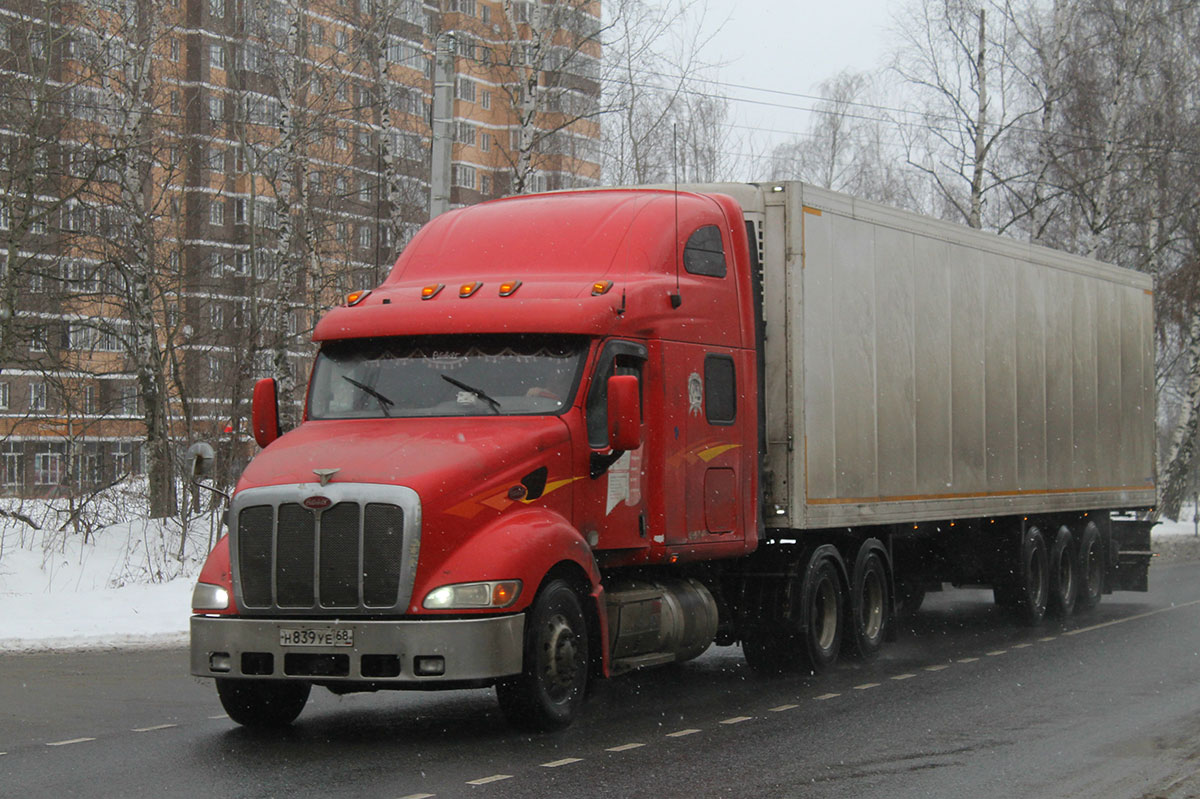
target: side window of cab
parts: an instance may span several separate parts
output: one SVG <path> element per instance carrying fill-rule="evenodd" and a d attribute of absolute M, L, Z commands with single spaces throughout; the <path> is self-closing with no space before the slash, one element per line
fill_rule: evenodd
<path fill-rule="evenodd" d="M 726 260 L 719 227 L 715 225 L 708 225 L 699 228 L 691 234 L 685 246 L 683 254 L 683 264 L 686 271 L 691 274 L 713 277 L 724 277 L 726 273 Z"/>
<path fill-rule="evenodd" d="M 608 395 L 608 379 L 615 375 L 633 375 L 639 377 L 639 386 L 642 373 L 642 367 L 647 357 L 647 351 L 644 345 L 634 342 L 615 340 L 606 344 L 597 363 L 595 377 L 590 387 L 586 402 L 586 419 L 589 446 L 594 449 L 602 449 L 608 447 L 608 421 L 607 417 Z"/>

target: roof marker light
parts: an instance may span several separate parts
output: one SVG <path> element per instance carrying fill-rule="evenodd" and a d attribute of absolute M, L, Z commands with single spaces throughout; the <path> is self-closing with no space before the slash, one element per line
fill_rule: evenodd
<path fill-rule="evenodd" d="M 360 290 L 349 293 L 346 297 L 346 303 L 348 307 L 355 306 L 361 302 L 371 293 L 370 290 Z"/>
<path fill-rule="evenodd" d="M 439 294 L 444 287 L 444 284 L 432 284 L 424 287 L 421 291 L 421 300 L 428 300 L 433 298 Z"/>
<path fill-rule="evenodd" d="M 465 283 L 460 286 L 459 293 L 460 298 L 469 298 L 481 289 L 484 283 L 477 281 L 470 283 Z"/>
<path fill-rule="evenodd" d="M 606 294 L 613 286 L 613 281 L 598 281 L 593 284 L 591 292 L 592 296 L 600 296 Z"/>
<path fill-rule="evenodd" d="M 522 285 L 522 281 L 518 280 L 513 280 L 501 284 L 499 288 L 499 297 L 506 297 L 510 296 L 516 292 L 518 288 Z"/>

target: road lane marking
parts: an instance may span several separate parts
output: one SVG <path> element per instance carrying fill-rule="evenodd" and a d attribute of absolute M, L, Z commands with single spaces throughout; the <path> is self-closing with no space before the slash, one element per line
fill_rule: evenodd
<path fill-rule="evenodd" d="M 853 690 L 857 690 L 859 691 L 871 689 L 880 685 L 880 683 L 865 683 L 865 684 L 854 686 Z"/>
<path fill-rule="evenodd" d="M 768 712 L 781 712 L 797 708 L 800 705 L 794 704 L 786 704 L 782 705 L 768 709 Z"/>
<path fill-rule="evenodd" d="M 1032 646 L 1031 643 L 1025 642 L 1026 643 L 1021 643 L 1013 645 L 1012 649 L 1019 649 L 1026 648 Z"/>
<path fill-rule="evenodd" d="M 510 779 L 514 776 L 513 775 L 501 774 L 496 774 L 490 776 L 469 781 L 465 784 L 472 785 L 483 785 Z"/>
<path fill-rule="evenodd" d="M 987 656 L 992 657 L 1000 656 L 1007 653 L 1007 650 L 997 650 L 991 651 L 986 653 Z"/>
<path fill-rule="evenodd" d="M 701 732 L 700 729 L 689 728 L 666 734 L 666 737 L 677 738 L 685 737 L 691 735 Z"/>
<path fill-rule="evenodd" d="M 814 698 L 818 701 L 825 701 L 840 696 L 840 693 L 827 693 Z"/>
<path fill-rule="evenodd" d="M 625 744 L 609 748 L 604 751 L 612 752 L 622 752 L 646 746 L 644 743 L 628 743 Z"/>
<path fill-rule="evenodd" d="M 227 719 L 230 717 L 226 714 L 218 714 L 220 715 L 209 716 L 208 719 L 213 720 Z"/>
<path fill-rule="evenodd" d="M 163 730 L 177 727 L 179 725 L 172 723 L 169 723 L 152 726 L 132 729 L 131 732 L 140 733 Z"/>
<path fill-rule="evenodd" d="M 541 764 L 541 767 L 548 768 L 555 768 L 579 762 L 582 762 L 582 758 L 569 757 Z"/>
<path fill-rule="evenodd" d="M 71 739 L 55 742 L 49 742 L 45 745 L 55 747 L 75 744 L 84 742 L 88 742 L 96 740 L 94 737 L 82 737 L 80 738 Z"/>
<path fill-rule="evenodd" d="M 980 659 L 977 657 L 969 657 L 967 658 L 960 659 L 956 661 L 961 664 L 966 664 L 976 662 Z"/>
<path fill-rule="evenodd" d="M 1158 609 L 1131 616 L 1065 632 L 1062 634 L 1065 636 L 1073 636 L 1081 633 L 1088 632 L 1126 622 L 1145 618 L 1162 613 L 1200 604 L 1200 600 L 1194 600 L 1189 602 Z M 1053 640 L 1051 639 L 1041 639 L 1044 640 Z"/>
<path fill-rule="evenodd" d="M 437 795 L 426 793 L 420 793 L 418 794 L 412 794 L 401 797 L 398 799 L 432 799 Z"/>
<path fill-rule="evenodd" d="M 1039 642 L 1048 642 L 1056 640 L 1057 636 L 1049 636 L 1045 637 L 1039 638 Z"/>
<path fill-rule="evenodd" d="M 718 722 L 723 725 L 732 725 L 751 720 L 753 717 L 745 716 L 735 716 Z"/>
<path fill-rule="evenodd" d="M 937 664 L 923 667 L 924 670 L 934 672 L 943 670 L 949 668 L 951 664 Z"/>
<path fill-rule="evenodd" d="M 917 675 L 913 673 L 906 673 L 898 675 L 893 676 L 889 679 L 896 681 L 899 681 L 913 678 Z"/>

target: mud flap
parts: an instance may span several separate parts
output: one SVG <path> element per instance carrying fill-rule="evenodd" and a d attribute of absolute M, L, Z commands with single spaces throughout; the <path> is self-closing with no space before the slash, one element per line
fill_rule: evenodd
<path fill-rule="evenodd" d="M 1148 570 L 1153 554 L 1151 550 L 1151 530 L 1157 521 L 1134 519 L 1112 519 L 1111 524 L 1111 536 L 1105 584 L 1106 593 L 1111 590 L 1139 591 L 1144 592 L 1148 590 Z"/>

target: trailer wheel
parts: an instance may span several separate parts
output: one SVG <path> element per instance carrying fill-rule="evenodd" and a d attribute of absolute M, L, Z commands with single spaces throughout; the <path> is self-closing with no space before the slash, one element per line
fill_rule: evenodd
<path fill-rule="evenodd" d="M 1099 531 L 1094 522 L 1088 522 L 1081 534 L 1076 556 L 1078 581 L 1077 606 L 1079 610 L 1091 609 L 1099 603 L 1103 592 L 1104 570 L 1104 554 Z"/>
<path fill-rule="evenodd" d="M 872 540 L 865 543 L 859 550 L 852 575 L 844 640 L 844 648 L 847 655 L 861 659 L 868 659 L 877 655 L 882 645 L 889 620 L 889 585 L 888 570 L 877 541 Z"/>
<path fill-rule="evenodd" d="M 1075 609 L 1078 589 L 1078 573 L 1077 559 L 1074 548 L 1074 538 L 1069 528 L 1063 525 L 1058 532 L 1050 552 L 1049 563 L 1049 582 L 1050 586 L 1048 611 L 1056 616 L 1069 617 Z"/>
<path fill-rule="evenodd" d="M 1043 620 L 1046 611 L 1049 591 L 1048 559 L 1045 541 L 1041 531 L 1035 526 L 1029 526 L 1019 537 L 1013 565 L 1012 582 L 995 586 L 994 593 L 996 603 L 1013 614 L 1021 621 L 1030 626 L 1035 626 Z"/>
<path fill-rule="evenodd" d="M 218 678 L 215 683 L 222 706 L 231 719 L 237 723 L 250 728 L 277 728 L 289 726 L 301 713 L 310 694 L 311 686 L 306 682 L 279 680 L 258 680 Z"/>
<path fill-rule="evenodd" d="M 536 598 L 528 615 L 525 633 L 523 671 L 517 677 L 497 683 L 497 694 L 501 710 L 508 722 L 519 729 L 534 731 L 549 731 L 565 728 L 576 718 L 583 704 L 588 680 L 588 631 L 578 595 L 564 580 L 554 580 L 545 586 Z"/>

